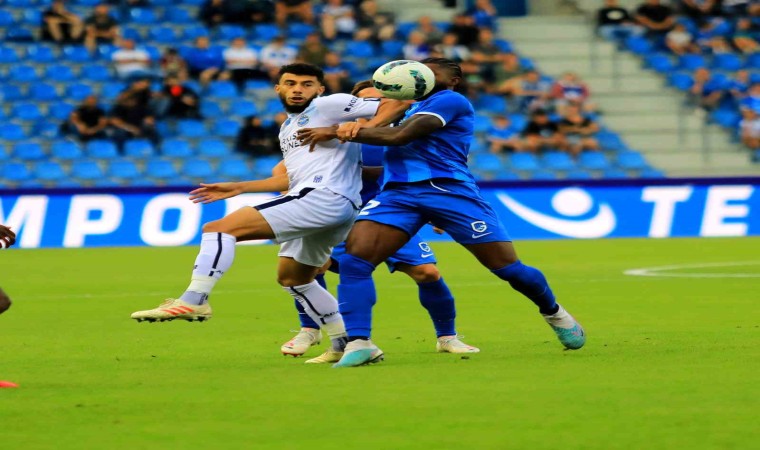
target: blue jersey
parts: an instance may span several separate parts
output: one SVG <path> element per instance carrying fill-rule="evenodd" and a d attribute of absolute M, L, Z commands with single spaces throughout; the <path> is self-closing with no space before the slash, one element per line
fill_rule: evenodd
<path fill-rule="evenodd" d="M 425 137 L 415 140 L 404 146 L 387 147 L 384 153 L 384 167 L 383 184 L 392 183 L 412 183 L 426 180 L 443 178 L 475 183 L 475 181 L 467 166 L 467 160 L 471 142 L 474 135 L 474 109 L 468 100 L 460 94 L 449 90 L 444 90 L 412 105 L 406 113 L 403 121 L 416 114 L 433 115 L 442 121 L 444 126 Z"/>
<path fill-rule="evenodd" d="M 365 167 L 381 167 L 383 164 L 383 153 L 384 147 L 367 144 L 362 144 L 361 148 L 362 152 L 362 165 Z M 380 179 L 376 180 L 364 180 L 361 191 L 362 205 L 366 204 L 370 200 L 376 197 L 380 189 Z"/>

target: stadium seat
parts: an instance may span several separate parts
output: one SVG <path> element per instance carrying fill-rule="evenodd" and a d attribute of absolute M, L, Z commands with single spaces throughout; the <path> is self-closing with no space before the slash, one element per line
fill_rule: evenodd
<path fill-rule="evenodd" d="M 704 55 L 694 54 L 684 54 L 679 57 L 678 61 L 678 65 L 679 69 L 691 71 L 701 68 L 706 67 L 707 65 Z"/>
<path fill-rule="evenodd" d="M 101 159 L 110 159 L 118 157 L 119 154 L 116 145 L 112 141 L 104 140 L 91 140 L 86 145 L 86 152 L 89 157 Z"/>
<path fill-rule="evenodd" d="M 183 139 L 167 139 L 162 142 L 161 147 L 161 156 L 182 158 L 192 156 L 193 152 L 192 148 L 189 142 Z"/>
<path fill-rule="evenodd" d="M 226 40 L 230 40 L 241 37 L 245 37 L 246 31 L 243 27 L 238 25 L 222 24 L 217 29 L 217 35 L 218 39 Z"/>
<path fill-rule="evenodd" d="M 504 114 L 507 110 L 507 103 L 504 97 L 499 95 L 489 94 L 481 94 L 477 101 L 477 105 L 476 109 L 486 111 L 492 113 Z"/>
<path fill-rule="evenodd" d="M 10 162 L 2 166 L 2 178 L 5 180 L 16 183 L 28 180 L 33 177 L 31 172 L 25 163 L 15 162 Z"/>
<path fill-rule="evenodd" d="M 178 37 L 173 28 L 168 26 L 160 26 L 158 27 L 152 27 L 149 32 L 149 38 L 150 40 L 160 44 L 170 44 L 175 43 Z"/>
<path fill-rule="evenodd" d="M 738 56 L 734 54 L 730 53 L 726 53 L 722 54 L 717 54 L 713 56 L 712 65 L 712 69 L 727 71 L 731 72 L 736 71 L 742 68 L 743 64 L 742 59 Z"/>
<path fill-rule="evenodd" d="M 110 80 L 112 77 L 110 69 L 107 66 L 99 64 L 87 64 L 82 69 L 82 78 L 86 79 L 91 82 L 98 82 Z"/>
<path fill-rule="evenodd" d="M 202 99 L 200 106 L 200 111 L 201 115 L 205 118 L 214 118 L 219 117 L 223 115 L 223 111 L 221 105 L 218 103 L 208 99 Z"/>
<path fill-rule="evenodd" d="M 257 24 L 253 29 L 250 37 L 255 40 L 268 42 L 277 37 L 281 34 L 279 27 L 273 24 Z"/>
<path fill-rule="evenodd" d="M 51 84 L 45 83 L 37 83 L 30 86 L 29 93 L 30 99 L 35 101 L 42 102 L 48 102 L 58 100 L 59 96 L 55 86 Z"/>
<path fill-rule="evenodd" d="M 63 102 L 57 102 L 52 104 L 48 108 L 48 115 L 59 121 L 63 121 L 67 120 L 70 114 L 74 109 L 74 108 L 71 104 Z"/>
<path fill-rule="evenodd" d="M 82 160 L 78 161 L 75 161 L 72 165 L 70 174 L 72 177 L 84 180 L 95 180 L 104 177 L 104 173 L 100 166 L 96 161 L 88 160 Z"/>
<path fill-rule="evenodd" d="M 122 82 L 114 81 L 116 82 L 106 82 L 101 85 L 100 93 L 100 97 L 105 100 L 110 101 L 116 99 L 123 90 L 126 89 L 126 84 Z"/>
<path fill-rule="evenodd" d="M 488 131 L 491 127 L 491 115 L 476 113 L 474 121 L 474 129 L 475 133 L 484 133 Z"/>
<path fill-rule="evenodd" d="M 178 174 L 171 160 L 163 159 L 154 159 L 147 162 L 145 175 L 152 178 L 163 179 L 176 178 Z"/>
<path fill-rule="evenodd" d="M 346 43 L 346 47 L 344 53 L 353 57 L 360 58 L 367 58 L 375 56 L 375 50 L 373 46 L 369 43 L 364 41 L 350 41 Z"/>
<path fill-rule="evenodd" d="M 679 90 L 684 91 L 688 91 L 692 86 L 694 82 L 692 75 L 688 73 L 683 73 L 675 72 L 668 75 L 668 84 L 674 87 Z"/>
<path fill-rule="evenodd" d="M 20 188 L 27 189 L 41 189 L 45 188 L 45 184 L 43 183 L 39 180 L 35 178 L 30 178 L 26 180 L 19 183 L 18 187 Z"/>
<path fill-rule="evenodd" d="M 510 42 L 504 39 L 494 39 L 493 43 L 498 47 L 500 51 L 506 53 L 510 53 L 514 52 L 514 48 Z"/>
<path fill-rule="evenodd" d="M 33 42 L 35 38 L 34 33 L 31 29 L 19 26 L 15 26 L 6 30 L 5 36 L 5 40 L 9 42 Z"/>
<path fill-rule="evenodd" d="M 272 86 L 270 82 L 266 80 L 247 80 L 245 84 L 245 91 L 257 91 L 266 90 L 267 92 L 271 90 Z"/>
<path fill-rule="evenodd" d="M 104 61 L 111 62 L 113 53 L 119 49 L 116 46 L 111 44 L 101 44 L 97 47 L 95 57 Z"/>
<path fill-rule="evenodd" d="M 22 102 L 20 103 L 15 103 L 11 110 L 11 116 L 18 120 L 27 121 L 35 121 L 41 119 L 43 115 L 37 103 L 29 102 Z"/>
<path fill-rule="evenodd" d="M 579 169 L 575 169 L 567 172 L 565 178 L 569 180 L 586 180 L 592 178 L 590 173 L 584 170 Z"/>
<path fill-rule="evenodd" d="M 630 178 L 627 172 L 621 169 L 617 168 L 609 168 L 603 172 L 603 177 L 610 179 L 621 179 Z"/>
<path fill-rule="evenodd" d="M 150 8 L 131 8 L 129 11 L 129 15 L 132 22 L 138 24 L 145 25 L 149 25 L 154 24 L 158 22 L 158 18 L 154 10 Z"/>
<path fill-rule="evenodd" d="M 565 152 L 553 151 L 548 151 L 543 154 L 541 158 L 543 166 L 547 169 L 557 171 L 567 171 L 575 168 L 576 165 L 572 158 Z"/>
<path fill-rule="evenodd" d="M 0 27 L 9 27 L 14 24 L 15 20 L 13 14 L 9 11 L 4 10 L 0 9 Z"/>
<path fill-rule="evenodd" d="M 168 8 L 165 14 L 165 21 L 175 24 L 180 24 L 182 25 L 195 23 L 195 19 L 190 13 L 187 9 L 178 7 Z"/>
<path fill-rule="evenodd" d="M 177 122 L 177 135 L 181 137 L 188 138 L 197 138 L 207 136 L 208 132 L 203 121 L 198 120 L 188 119 L 184 119 Z"/>
<path fill-rule="evenodd" d="M 60 129 L 60 124 L 50 121 L 46 119 L 42 119 L 34 123 L 32 130 L 32 135 L 38 138 L 50 139 L 54 139 L 59 137 Z"/>
<path fill-rule="evenodd" d="M 59 180 L 55 183 L 55 187 L 59 189 L 68 188 L 79 188 L 83 187 L 83 183 L 78 180 L 74 179 L 69 176 L 69 177 Z"/>
<path fill-rule="evenodd" d="M 503 163 L 501 159 L 496 155 L 488 153 L 480 154 L 474 156 L 472 163 L 472 168 L 480 172 L 490 172 L 495 174 L 498 171 L 503 167 Z"/>
<path fill-rule="evenodd" d="M 511 166 L 513 170 L 522 171 L 534 171 L 539 169 L 540 165 L 538 160 L 535 155 L 528 153 L 515 153 L 509 156 L 509 161 Z"/>
<path fill-rule="evenodd" d="M 32 7 L 36 6 L 37 2 L 36 0 L 6 0 L 7 5 L 11 7 L 20 8 L 25 8 Z"/>
<path fill-rule="evenodd" d="M 45 151 L 39 143 L 31 142 L 21 142 L 15 144 L 13 148 L 13 156 L 19 159 L 31 161 L 40 160 L 46 157 Z"/>
<path fill-rule="evenodd" d="M 133 139 L 125 142 L 124 147 L 124 152 L 125 156 L 136 158 L 141 158 L 150 157 L 155 155 L 155 151 L 152 142 L 146 139 Z"/>
<path fill-rule="evenodd" d="M 186 176 L 194 178 L 209 178 L 213 176 L 215 172 L 210 162 L 204 159 L 196 158 L 194 159 L 189 159 L 183 164 L 181 173 Z"/>
<path fill-rule="evenodd" d="M 215 123 L 213 131 L 213 134 L 220 137 L 226 137 L 233 138 L 237 137 L 240 128 L 240 124 L 238 121 L 230 120 L 220 120 Z"/>
<path fill-rule="evenodd" d="M 3 100 L 5 102 L 12 102 L 20 100 L 25 98 L 26 96 L 18 85 L 6 84 L 0 83 L 0 100 Z"/>
<path fill-rule="evenodd" d="M 745 62 L 745 67 L 749 69 L 760 69 L 760 52 L 756 52 L 747 56 L 747 58 Z"/>
<path fill-rule="evenodd" d="M 54 158 L 62 160 L 72 160 L 81 159 L 83 155 L 81 147 L 76 142 L 65 140 L 61 140 L 55 141 L 51 144 L 51 154 Z"/>
<path fill-rule="evenodd" d="M 406 41 L 409 35 L 417 26 L 416 22 L 401 22 L 397 24 L 397 29 L 396 33 L 400 38 L 401 40 Z"/>
<path fill-rule="evenodd" d="M 554 180 L 558 179 L 557 173 L 547 170 L 541 169 L 535 171 L 530 174 L 530 178 L 534 180 Z"/>
<path fill-rule="evenodd" d="M 120 180 L 133 180 L 141 176 L 138 166 L 132 160 L 117 160 L 109 163 L 107 174 L 110 177 Z"/>
<path fill-rule="evenodd" d="M 230 114 L 234 116 L 245 117 L 257 114 L 257 110 L 256 106 L 253 102 L 246 100 L 234 100 L 230 106 Z"/>
<path fill-rule="evenodd" d="M 208 96 L 215 97 L 221 99 L 230 99 L 237 98 L 238 94 L 237 89 L 234 83 L 227 81 L 214 81 L 209 84 L 208 91 Z"/>
<path fill-rule="evenodd" d="M 207 29 L 200 25 L 189 25 L 183 28 L 183 36 L 185 40 L 190 40 L 190 41 L 194 40 L 199 37 L 208 37 L 209 33 Z"/>
<path fill-rule="evenodd" d="M 9 77 L 10 81 L 19 82 L 29 82 L 38 81 L 40 77 L 39 76 L 34 66 L 24 64 L 20 65 L 15 65 L 11 66 L 8 72 Z"/>
<path fill-rule="evenodd" d="M 288 25 L 286 34 L 289 38 L 301 40 L 305 39 L 308 35 L 316 31 L 315 26 L 299 22 L 295 22 Z"/>
<path fill-rule="evenodd" d="M 77 77 L 70 66 L 62 64 L 55 64 L 46 67 L 45 72 L 45 76 L 49 82 L 54 80 L 58 82 L 65 81 L 69 81 L 77 79 Z"/>
<path fill-rule="evenodd" d="M 582 152 L 579 156 L 578 160 L 579 166 L 585 169 L 590 170 L 604 170 L 610 167 L 610 164 L 606 156 L 601 152 L 587 151 L 589 152 Z"/>
<path fill-rule="evenodd" d="M 104 178 L 99 178 L 92 181 L 92 186 L 95 187 L 107 188 L 118 187 L 122 185 L 119 182 L 110 178 L 102 177 Z"/>
<path fill-rule="evenodd" d="M 644 168 L 638 175 L 642 178 L 648 178 L 652 179 L 665 178 L 665 174 L 661 171 L 653 168 Z"/>
<path fill-rule="evenodd" d="M 20 125 L 12 123 L 0 123 L 0 140 L 13 141 L 17 141 L 27 138 L 26 133 Z"/>
<path fill-rule="evenodd" d="M 643 56 L 648 54 L 652 52 L 653 47 L 650 41 L 645 38 L 636 36 L 630 36 L 625 40 L 624 44 L 627 49 L 633 53 L 639 55 Z"/>
<path fill-rule="evenodd" d="M 66 173 L 63 168 L 59 163 L 50 161 L 40 162 L 41 163 L 36 164 L 35 169 L 35 176 L 39 179 L 45 181 L 57 181 L 62 179 L 66 177 Z"/>
<path fill-rule="evenodd" d="M 226 159 L 220 162 L 218 170 L 218 174 L 221 178 L 233 180 L 252 178 L 252 172 L 247 162 L 243 159 Z"/>
<path fill-rule="evenodd" d="M 495 173 L 495 179 L 505 181 L 516 181 L 521 180 L 521 177 L 516 173 L 508 169 L 502 168 Z"/>
<path fill-rule="evenodd" d="M 66 92 L 67 97 L 72 100 L 78 102 L 83 100 L 94 93 L 91 85 L 86 83 L 75 83 L 68 86 Z"/>
<path fill-rule="evenodd" d="M 57 56 L 51 47 L 43 45 L 31 45 L 26 48 L 26 53 L 27 57 L 30 62 L 39 63 L 51 63 L 57 61 Z"/>
<path fill-rule="evenodd" d="M 82 46 L 64 46 L 63 51 L 64 59 L 71 63 L 87 63 L 92 61 L 92 56 L 87 48 Z"/>
<path fill-rule="evenodd" d="M 665 74 L 670 72 L 674 70 L 675 66 L 669 56 L 662 54 L 652 54 L 645 57 L 644 62 L 645 66 L 650 68 L 656 72 Z"/>
<path fill-rule="evenodd" d="M 12 48 L 4 46 L 0 46 L 0 64 L 8 64 L 18 62 L 19 58 L 17 52 Z"/>
<path fill-rule="evenodd" d="M 725 128 L 733 129 L 737 127 L 742 119 L 741 115 L 738 111 L 731 109 L 719 109 L 712 112 L 709 117 L 712 122 L 716 123 Z"/>
<path fill-rule="evenodd" d="M 630 170 L 642 170 L 649 167 L 648 163 L 640 153 L 633 151 L 625 151 L 617 153 L 617 164 L 620 168 Z"/>
<path fill-rule="evenodd" d="M 198 143 L 197 148 L 197 152 L 199 156 L 210 157 L 223 157 L 229 155 L 231 152 L 230 146 L 223 141 L 219 139 L 207 139 Z"/>

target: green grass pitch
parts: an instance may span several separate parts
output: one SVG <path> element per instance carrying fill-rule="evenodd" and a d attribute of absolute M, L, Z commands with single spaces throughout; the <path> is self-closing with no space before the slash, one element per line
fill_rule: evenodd
<path fill-rule="evenodd" d="M 153 307 L 166 297 L 178 295 L 186 286 L 196 251 L 194 247 L 3 251 L 0 255 L 0 284 L 14 300 L 14 307 L 0 318 L 0 379 L 18 382 L 20 389 L 0 389 L 0 448 L 5 449 L 454 449 L 745 449 L 757 446 L 760 372 L 760 238 L 703 239 L 522 242 L 516 245 L 524 261 L 544 270 L 560 300 L 587 327 L 587 347 L 575 352 L 564 351 L 532 305 L 478 265 L 466 251 L 452 244 L 434 244 L 440 268 L 458 301 L 458 331 L 483 352 L 469 357 L 435 353 L 433 330 L 410 279 L 379 269 L 374 341 L 386 352 L 386 361 L 375 366 L 341 370 L 303 365 L 304 358 L 282 357 L 278 348 L 297 326 L 291 299 L 275 284 L 275 246 L 238 247 L 237 260 L 212 297 L 215 315 L 209 323 L 136 323 L 129 319 L 131 311 Z M 692 274 L 689 278 L 627 276 L 624 270 L 654 266 L 736 262 L 744 265 L 674 269 L 667 273 Z M 338 280 L 328 277 L 333 290 Z"/>

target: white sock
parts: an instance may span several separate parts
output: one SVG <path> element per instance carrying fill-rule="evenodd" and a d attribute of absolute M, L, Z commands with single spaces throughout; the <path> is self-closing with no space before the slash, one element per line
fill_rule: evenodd
<path fill-rule="evenodd" d="M 216 283 L 231 266 L 234 259 L 236 238 L 228 234 L 215 232 L 202 234 L 200 251 L 196 259 L 190 285 L 180 299 L 187 303 L 199 305 L 206 302 L 211 291 Z"/>
<path fill-rule="evenodd" d="M 282 287 L 302 305 L 306 313 L 318 324 L 320 324 L 322 329 L 326 331 L 331 340 L 333 349 L 337 351 L 343 351 L 347 342 L 347 336 L 341 314 L 339 313 L 337 300 L 325 289 L 320 286 L 317 281 L 313 281 L 305 285 L 286 287 Z"/>

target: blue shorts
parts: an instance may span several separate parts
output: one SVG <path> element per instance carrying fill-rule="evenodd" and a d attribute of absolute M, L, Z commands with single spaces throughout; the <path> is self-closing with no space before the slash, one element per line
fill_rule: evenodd
<path fill-rule="evenodd" d="M 396 271 L 398 264 L 406 264 L 412 266 L 417 266 L 431 263 L 435 264 L 437 261 L 433 252 L 429 245 L 418 235 L 414 235 L 405 245 L 389 258 L 385 262 L 390 272 Z M 337 263 L 341 255 L 345 254 L 345 242 L 341 242 L 338 246 L 334 247 L 331 257 L 333 263 L 329 270 L 336 273 L 340 270 Z"/>
<path fill-rule="evenodd" d="M 436 226 L 443 229 L 457 242 L 465 245 L 492 242 L 512 241 L 490 204 L 483 199 L 479 189 L 475 184 L 447 179 L 436 179 L 413 183 L 395 183 L 385 186 L 375 199 L 368 202 L 360 212 L 356 220 L 369 220 L 398 228 L 413 236 L 429 221 Z"/>

